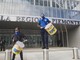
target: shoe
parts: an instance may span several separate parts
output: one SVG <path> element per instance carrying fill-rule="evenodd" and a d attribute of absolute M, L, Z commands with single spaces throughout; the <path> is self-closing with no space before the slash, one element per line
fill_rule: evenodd
<path fill-rule="evenodd" d="M 45 49 L 45 47 L 42 47 L 42 49 Z"/>
<path fill-rule="evenodd" d="M 48 49 L 50 48 L 45 48 Z"/>

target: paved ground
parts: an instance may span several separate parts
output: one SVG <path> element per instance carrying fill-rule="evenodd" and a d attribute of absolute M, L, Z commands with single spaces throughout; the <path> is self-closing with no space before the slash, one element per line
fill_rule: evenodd
<path fill-rule="evenodd" d="M 73 59 L 73 52 L 72 48 L 50 48 L 49 51 L 49 60 L 76 60 L 78 59 Z M 43 49 L 24 49 L 23 53 L 24 55 L 24 60 L 43 60 Z M 0 52 L 0 60 L 5 60 L 5 52 Z M 20 60 L 20 57 L 21 56 L 17 55 L 15 60 Z M 79 58 L 78 60 L 80 60 Z M 79 52 L 80 54 L 80 51 Z"/>

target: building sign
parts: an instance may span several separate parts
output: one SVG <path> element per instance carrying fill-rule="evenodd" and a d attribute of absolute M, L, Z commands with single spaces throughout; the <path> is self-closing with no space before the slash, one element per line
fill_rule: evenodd
<path fill-rule="evenodd" d="M 20 21 L 29 22 L 38 22 L 36 21 L 40 18 L 36 17 L 23 17 L 17 16 L 16 19 L 16 21 Z"/>
<path fill-rule="evenodd" d="M 11 21 L 24 22 L 33 22 L 34 23 L 38 21 L 39 17 L 32 17 L 20 16 L 0 16 L 0 21 Z M 70 20 L 66 19 L 62 19 L 52 18 L 49 17 L 50 20 L 55 24 L 61 24 L 74 25 L 80 25 L 80 21 L 74 20 L 68 19 Z"/>
<path fill-rule="evenodd" d="M 24 22 L 37 22 L 38 18 L 39 17 L 27 17 L 17 16 L 13 17 L 15 16 L 0 16 L 0 20 L 3 21 L 11 21 Z"/>
<path fill-rule="evenodd" d="M 59 19 L 52 19 L 53 23 L 57 24 L 61 24 L 72 25 L 80 25 L 80 21 L 69 20 Z"/>

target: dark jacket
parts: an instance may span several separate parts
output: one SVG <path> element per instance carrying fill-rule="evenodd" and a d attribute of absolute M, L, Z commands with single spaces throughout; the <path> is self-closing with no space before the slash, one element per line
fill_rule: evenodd
<path fill-rule="evenodd" d="M 23 42 L 25 38 L 26 40 L 26 37 L 24 36 L 25 35 L 20 32 L 21 33 L 17 35 L 14 33 L 12 37 L 13 43 L 17 42 L 15 41 L 19 41 Z"/>

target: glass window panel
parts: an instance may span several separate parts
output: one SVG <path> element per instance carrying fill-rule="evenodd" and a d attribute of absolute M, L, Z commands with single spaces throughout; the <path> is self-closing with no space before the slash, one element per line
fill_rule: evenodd
<path fill-rule="evenodd" d="M 47 1 L 44 1 L 44 6 L 47 6 Z"/>
<path fill-rule="evenodd" d="M 59 8 L 60 6 L 60 0 L 57 0 L 56 3 L 56 7 Z"/>
<path fill-rule="evenodd" d="M 69 10 L 65 10 L 64 14 L 65 12 L 65 18 L 69 18 L 68 11 Z"/>
<path fill-rule="evenodd" d="M 71 14 L 70 10 L 67 10 L 68 18 L 71 19 Z"/>
<path fill-rule="evenodd" d="M 80 1 L 76 1 L 78 5 L 80 2 Z"/>
<path fill-rule="evenodd" d="M 26 0 L 28 1 L 30 0 Z"/>
<path fill-rule="evenodd" d="M 76 15 L 74 14 L 78 14 L 74 12 L 76 11 L 73 10 L 72 9 L 71 14 L 72 17 Z"/>
<path fill-rule="evenodd" d="M 24 1 L 30 1 L 28 0 L 21 0 Z"/>
<path fill-rule="evenodd" d="M 53 8 L 49 8 L 49 16 L 52 17 L 53 15 Z"/>
<path fill-rule="evenodd" d="M 75 0 L 74 7 L 76 7 L 77 3 Z"/>
<path fill-rule="evenodd" d="M 2 0 L 0 0 L 0 3 L 4 1 Z"/>
<path fill-rule="evenodd" d="M 39 0 L 35 0 L 35 4 L 38 5 L 39 5 Z"/>
<path fill-rule="evenodd" d="M 67 6 L 69 10 L 70 8 L 70 1 L 67 1 Z"/>
<path fill-rule="evenodd" d="M 48 1 L 48 6 L 50 6 L 50 1 Z"/>
<path fill-rule="evenodd" d="M 64 18 L 66 18 L 67 14 L 67 12 L 68 11 L 64 10 Z"/>
<path fill-rule="evenodd" d="M 60 11 L 61 10 L 57 9 L 57 17 L 60 18 Z"/>
<path fill-rule="evenodd" d="M 31 0 L 31 4 L 34 4 L 34 0 Z"/>
<path fill-rule="evenodd" d="M 55 2 L 52 2 L 52 7 L 55 7 Z"/>
<path fill-rule="evenodd" d="M 56 17 L 56 9 L 53 8 L 53 17 Z"/>
<path fill-rule="evenodd" d="M 74 1 L 71 1 L 71 9 L 75 8 L 74 7 Z"/>
<path fill-rule="evenodd" d="M 62 0 L 60 2 L 60 6 L 63 7 L 63 5 Z"/>
<path fill-rule="evenodd" d="M 60 5 L 56 4 L 56 7 L 59 8 L 59 6 Z"/>
<path fill-rule="evenodd" d="M 61 9 L 61 18 L 64 18 L 64 11 L 65 10 Z"/>
<path fill-rule="evenodd" d="M 43 6 L 43 0 L 40 0 L 40 6 Z"/>

